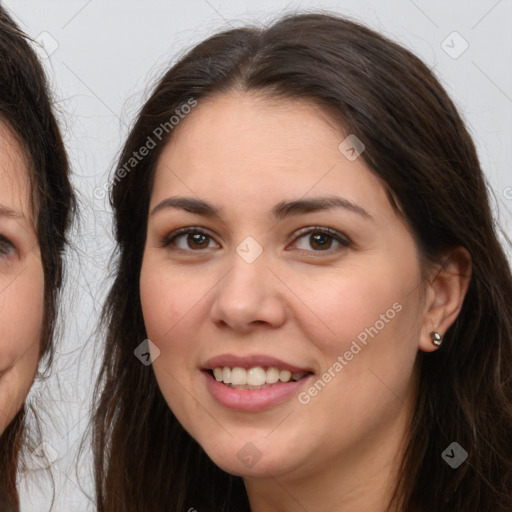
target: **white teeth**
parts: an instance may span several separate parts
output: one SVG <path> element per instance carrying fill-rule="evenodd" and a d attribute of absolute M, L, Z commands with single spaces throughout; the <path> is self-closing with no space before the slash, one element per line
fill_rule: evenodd
<path fill-rule="evenodd" d="M 286 370 L 282 370 L 280 373 L 279 378 L 282 382 L 286 382 L 285 383 L 290 381 L 292 374 L 290 371 Z"/>
<path fill-rule="evenodd" d="M 299 372 L 293 373 L 288 370 L 281 370 L 275 367 L 270 367 L 266 368 L 258 366 L 246 370 L 245 368 L 237 367 L 232 368 L 228 367 L 217 367 L 213 369 L 213 375 L 217 381 L 235 387 L 243 389 L 260 389 L 276 383 L 280 381 L 284 383 L 300 380 L 306 376 L 308 372 Z"/>
<path fill-rule="evenodd" d="M 267 369 L 266 376 L 266 381 L 267 383 L 272 384 L 278 382 L 280 373 L 278 369 L 274 367 L 271 367 Z"/>
<path fill-rule="evenodd" d="M 231 370 L 229 367 L 226 367 L 222 368 L 222 381 L 226 384 L 232 383 L 231 382 Z"/>
<path fill-rule="evenodd" d="M 265 384 L 266 380 L 266 374 L 265 370 L 261 367 L 256 367 L 248 370 L 247 375 L 247 384 L 253 386 L 260 386 Z"/>
<path fill-rule="evenodd" d="M 238 367 L 234 367 L 231 372 L 231 384 L 236 385 L 246 385 L 247 383 L 247 371 L 243 368 Z"/>

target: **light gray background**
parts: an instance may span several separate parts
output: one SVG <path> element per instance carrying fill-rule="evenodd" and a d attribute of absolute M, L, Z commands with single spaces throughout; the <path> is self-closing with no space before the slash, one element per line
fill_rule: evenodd
<path fill-rule="evenodd" d="M 22 512 L 62 511 L 93 511 L 93 503 L 85 494 L 92 495 L 90 459 L 87 452 L 77 468 L 77 448 L 86 429 L 98 354 L 99 337 L 94 331 L 102 301 L 109 284 L 108 263 L 113 246 L 109 208 L 100 191 L 115 164 L 115 157 L 148 90 L 164 69 L 186 50 L 216 30 L 255 21 L 265 22 L 284 12 L 306 9 L 326 9 L 358 19 L 411 49 L 433 69 L 457 104 L 476 142 L 482 165 L 496 197 L 493 206 L 503 228 L 510 236 L 512 201 L 512 69 L 510 65 L 512 4 L 509 0 L 438 0 L 350 1 L 190 0 L 185 1 L 101 0 L 32 1 L 8 0 L 3 2 L 24 30 L 43 45 L 39 50 L 44 59 L 58 103 L 63 132 L 73 167 L 73 181 L 79 193 L 82 218 L 79 235 L 73 234 L 75 249 L 69 257 L 70 268 L 63 307 L 64 336 L 58 351 L 54 370 L 49 380 L 37 380 L 28 400 L 50 400 L 43 433 L 47 451 L 54 460 L 50 467 L 54 479 L 55 501 L 51 506 L 51 484 L 35 460 L 33 473 L 20 484 Z M 469 46 L 458 58 L 452 58 L 463 49 L 464 40 L 451 35 L 456 30 Z M 452 57 L 445 51 L 447 45 L 451 46 Z"/>

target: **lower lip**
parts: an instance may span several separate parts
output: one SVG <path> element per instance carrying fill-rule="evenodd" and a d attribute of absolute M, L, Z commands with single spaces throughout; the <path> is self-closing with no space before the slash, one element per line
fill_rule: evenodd
<path fill-rule="evenodd" d="M 210 393 L 218 403 L 227 408 L 242 411 L 262 411 L 271 408 L 288 400 L 299 393 L 299 391 L 312 376 L 312 374 L 296 382 L 280 383 L 274 384 L 267 388 L 258 390 L 238 389 L 229 387 L 221 382 L 217 381 L 209 372 L 204 371 L 204 373 Z"/>

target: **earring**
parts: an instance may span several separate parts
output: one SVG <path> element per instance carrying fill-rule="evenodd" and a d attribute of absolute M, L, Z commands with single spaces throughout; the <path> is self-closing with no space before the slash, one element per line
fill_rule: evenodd
<path fill-rule="evenodd" d="M 434 331 L 430 333 L 430 336 L 433 344 L 437 346 L 440 346 L 443 340 L 442 336 L 436 331 Z"/>

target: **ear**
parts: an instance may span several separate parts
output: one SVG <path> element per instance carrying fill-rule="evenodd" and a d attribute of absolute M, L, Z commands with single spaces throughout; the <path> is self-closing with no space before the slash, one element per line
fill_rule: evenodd
<path fill-rule="evenodd" d="M 449 252 L 443 259 L 444 263 L 441 268 L 438 268 L 430 274 L 429 280 L 426 286 L 423 322 L 419 344 L 419 349 L 426 352 L 430 352 L 439 348 L 431 342 L 430 332 L 436 331 L 443 337 L 449 328 L 455 321 L 461 309 L 469 284 L 471 276 L 471 256 L 465 248 L 457 247 Z"/>

